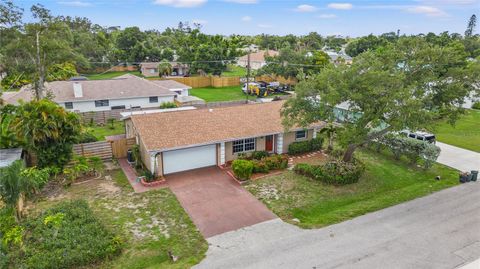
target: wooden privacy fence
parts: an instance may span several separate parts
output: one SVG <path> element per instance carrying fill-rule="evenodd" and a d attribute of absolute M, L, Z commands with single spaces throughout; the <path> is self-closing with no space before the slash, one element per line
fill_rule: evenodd
<path fill-rule="evenodd" d="M 133 136 L 133 138 L 124 138 L 113 140 L 107 142 L 111 143 L 111 148 L 113 157 L 118 159 L 127 157 L 127 153 L 128 149 L 130 149 L 136 144 L 136 140 Z"/>
<path fill-rule="evenodd" d="M 101 141 L 88 143 L 78 144 L 73 145 L 73 153 L 76 155 L 86 157 L 98 157 L 104 161 L 109 160 L 113 158 L 125 158 L 127 155 L 127 150 L 132 148 L 136 144 L 136 140 L 133 136 L 133 138 L 122 138 L 109 141 Z"/>
<path fill-rule="evenodd" d="M 94 123 L 99 124 L 106 124 L 108 123 L 108 119 L 112 118 L 116 120 L 120 120 L 121 118 L 120 112 L 142 111 L 145 110 L 159 109 L 159 107 L 151 107 L 149 108 L 140 108 L 124 109 L 120 109 L 101 111 L 81 112 L 77 112 L 81 117 L 83 121 L 84 124 Z"/>
<path fill-rule="evenodd" d="M 223 77 L 208 76 L 204 77 L 179 77 L 157 78 L 152 79 L 173 80 L 183 84 L 187 85 L 193 88 L 212 87 L 219 87 L 236 86 L 240 85 L 240 77 Z"/>
<path fill-rule="evenodd" d="M 109 141 L 99 141 L 97 142 L 86 143 L 80 144 L 75 144 L 73 147 L 73 153 L 76 155 L 86 157 L 98 157 L 103 160 L 111 160 L 113 156 L 112 153 L 112 148 Z"/>

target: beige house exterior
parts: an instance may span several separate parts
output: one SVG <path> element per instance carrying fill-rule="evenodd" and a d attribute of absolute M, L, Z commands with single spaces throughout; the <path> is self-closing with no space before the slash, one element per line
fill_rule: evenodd
<path fill-rule="evenodd" d="M 158 77 L 160 76 L 158 67 L 160 63 L 161 62 L 144 62 L 140 64 L 140 70 L 143 76 L 148 77 Z M 171 73 L 167 75 L 170 76 L 178 76 L 182 77 L 188 74 L 189 69 L 187 65 L 185 64 L 180 63 L 176 62 L 169 62 L 172 67 Z"/>
<path fill-rule="evenodd" d="M 319 123 L 306 128 L 293 128 L 289 130 L 285 130 L 281 122 L 280 110 L 284 102 L 277 102 L 243 105 L 210 109 L 201 109 L 139 115 L 133 115 L 125 120 L 125 125 L 127 138 L 136 137 L 137 144 L 139 144 L 142 160 L 148 170 L 158 176 L 209 166 L 223 166 L 236 159 L 241 154 L 248 154 L 254 151 L 266 151 L 277 154 L 287 153 L 289 145 L 294 142 L 308 140 L 316 137 L 318 131 L 323 127 L 325 123 Z M 249 115 L 263 115 L 261 119 Z"/>
<path fill-rule="evenodd" d="M 268 56 L 278 56 L 280 52 L 273 50 L 259 50 L 259 51 L 251 53 L 250 54 L 250 63 L 251 69 L 256 70 L 257 70 L 266 65 L 267 63 L 265 58 Z M 237 60 L 237 65 L 241 66 L 242 67 L 247 67 L 248 63 L 248 55 L 244 55 Z"/>

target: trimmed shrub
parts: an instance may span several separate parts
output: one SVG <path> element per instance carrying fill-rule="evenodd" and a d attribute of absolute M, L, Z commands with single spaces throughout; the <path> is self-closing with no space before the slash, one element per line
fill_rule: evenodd
<path fill-rule="evenodd" d="M 292 155 L 296 155 L 311 151 L 311 143 L 308 141 L 298 141 L 300 142 L 295 142 L 291 143 L 288 147 L 288 154 Z"/>
<path fill-rule="evenodd" d="M 254 165 L 253 161 L 237 159 L 232 162 L 232 169 L 236 177 L 241 180 L 246 180 L 250 179 L 253 171 Z"/>
<path fill-rule="evenodd" d="M 254 162 L 253 173 L 268 173 L 270 170 L 266 163 L 265 162 L 261 160 L 262 161 L 256 161 Z"/>
<path fill-rule="evenodd" d="M 475 109 L 480 110 L 480 102 L 476 102 L 472 104 L 472 109 Z"/>
<path fill-rule="evenodd" d="M 77 201 L 65 202 L 59 204 L 47 210 L 37 218 L 27 220 L 25 226 L 26 230 L 23 247 L 24 253 L 16 252 L 11 253 L 11 261 L 16 267 L 23 268 L 78 268 L 93 264 L 112 257 L 120 253 L 122 246 L 122 240 L 117 236 L 105 228 L 101 222 L 94 215 L 85 200 L 78 200 Z"/>
<path fill-rule="evenodd" d="M 163 103 L 160 105 L 160 109 L 175 108 L 177 108 L 177 104 L 173 102 L 167 102 Z"/>
<path fill-rule="evenodd" d="M 261 159 L 269 156 L 269 153 L 266 151 L 254 151 L 251 156 L 253 160 L 254 159 L 257 160 L 261 160 Z"/>
<path fill-rule="evenodd" d="M 291 143 L 288 148 L 288 154 L 292 155 L 296 155 L 304 153 L 318 150 L 322 149 L 323 143 L 323 139 L 322 137 L 318 137 L 312 139 L 308 141 L 300 141 Z"/>
<path fill-rule="evenodd" d="M 318 137 L 310 140 L 311 150 L 312 151 L 314 151 L 321 150 L 323 145 L 324 140 L 323 137 Z"/>
<path fill-rule="evenodd" d="M 294 167 L 294 171 L 299 174 L 321 181 L 327 184 L 336 185 L 343 185 L 350 184 L 358 182 L 358 181 L 363 174 L 365 169 L 363 164 L 357 161 L 350 163 L 345 162 L 341 161 L 330 161 L 323 165 L 298 164 Z"/>
<path fill-rule="evenodd" d="M 283 169 L 287 168 L 288 164 L 288 160 L 287 156 L 281 155 L 272 155 L 261 160 L 264 161 L 269 170 Z"/>

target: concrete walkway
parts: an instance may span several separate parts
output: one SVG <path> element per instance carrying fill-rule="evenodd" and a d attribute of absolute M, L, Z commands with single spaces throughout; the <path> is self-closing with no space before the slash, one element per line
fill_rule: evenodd
<path fill-rule="evenodd" d="M 206 258 L 195 268 L 374 268 L 456 268 L 466 265 L 480 257 L 480 182 L 464 184 L 382 210 L 361 216 L 341 223 L 316 230 L 304 230 L 276 219 L 212 237 L 207 240 L 210 245 Z"/>
<path fill-rule="evenodd" d="M 128 163 L 127 159 L 123 158 L 122 158 L 118 160 L 118 162 L 121 169 L 122 169 L 130 184 L 136 193 L 140 193 L 145 192 L 151 190 L 164 188 L 168 187 L 166 183 L 151 187 L 146 187 L 141 184 L 137 179 L 138 177 L 133 167 Z"/>
<path fill-rule="evenodd" d="M 464 149 L 447 144 L 439 142 L 435 144 L 440 147 L 441 151 L 440 155 L 437 162 L 464 172 L 474 170 L 480 170 L 480 153 Z"/>

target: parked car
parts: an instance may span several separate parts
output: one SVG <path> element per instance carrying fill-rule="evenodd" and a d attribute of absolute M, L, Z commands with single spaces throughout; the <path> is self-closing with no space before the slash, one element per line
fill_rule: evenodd
<path fill-rule="evenodd" d="M 424 141 L 435 144 L 436 143 L 436 139 L 435 135 L 430 133 L 419 131 L 413 132 L 406 130 L 400 132 L 401 135 L 404 135 L 410 138 L 411 138 Z"/>

